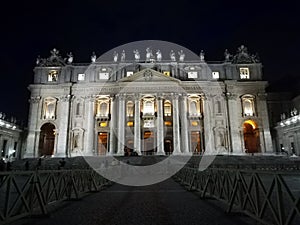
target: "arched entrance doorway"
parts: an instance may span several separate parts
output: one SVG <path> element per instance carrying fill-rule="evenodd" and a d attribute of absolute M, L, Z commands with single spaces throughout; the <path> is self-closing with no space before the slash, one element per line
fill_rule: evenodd
<path fill-rule="evenodd" d="M 200 154 L 202 153 L 201 144 L 201 133 L 198 131 L 192 131 L 191 134 L 191 148 L 194 154 Z"/>
<path fill-rule="evenodd" d="M 167 155 L 171 154 L 173 151 L 173 141 L 171 137 L 167 137 L 169 138 L 165 138 L 164 143 L 164 150 Z"/>
<path fill-rule="evenodd" d="M 99 132 L 98 135 L 98 155 L 105 155 L 107 151 L 108 143 L 108 133 L 106 132 Z"/>
<path fill-rule="evenodd" d="M 244 142 L 245 148 L 246 153 L 255 153 L 260 152 L 260 145 L 259 130 L 257 124 L 252 120 L 248 120 L 244 122 L 243 127 Z"/>
<path fill-rule="evenodd" d="M 39 155 L 42 156 L 50 156 L 54 154 L 54 150 L 55 132 L 55 127 L 54 125 L 50 123 L 45 123 L 41 128 L 39 143 Z"/>

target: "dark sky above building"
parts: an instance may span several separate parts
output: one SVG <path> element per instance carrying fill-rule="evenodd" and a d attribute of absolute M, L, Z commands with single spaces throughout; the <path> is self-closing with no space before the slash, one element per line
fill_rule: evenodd
<path fill-rule="evenodd" d="M 222 60 L 224 51 L 227 47 L 233 54 L 241 44 L 246 45 L 250 53 L 258 53 L 264 66 L 264 79 L 270 81 L 271 85 L 276 88 L 300 90 L 299 82 L 300 38 L 300 15 L 297 1 L 222 1 L 205 1 L 195 0 L 173 1 L 156 0 L 146 1 L 105 1 L 95 0 L 75 1 L 67 0 L 37 1 L 30 0 L 26 1 L 9 1 L 2 3 L 0 16 L 1 30 L 0 54 L 1 72 L 1 82 L 2 86 L 0 90 L 2 98 L 0 110 L 21 120 L 27 121 L 29 92 L 26 87 L 32 82 L 36 57 L 40 55 L 45 58 L 49 56 L 49 51 L 55 47 L 64 55 L 71 50 L 74 55 L 74 62 L 89 62 L 91 53 L 95 51 L 98 55 L 122 44 L 139 40 L 162 40 L 176 43 L 185 47 L 198 54 L 202 48 L 205 52 L 206 60 L 211 61 Z"/>

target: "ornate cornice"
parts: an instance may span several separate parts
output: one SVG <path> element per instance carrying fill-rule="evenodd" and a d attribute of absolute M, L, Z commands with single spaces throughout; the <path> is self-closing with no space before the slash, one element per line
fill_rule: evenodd
<path fill-rule="evenodd" d="M 59 99 L 60 101 L 65 102 L 69 102 L 71 98 L 71 95 L 66 95 L 64 96 L 60 96 Z"/>
<path fill-rule="evenodd" d="M 30 96 L 29 103 L 37 103 L 41 100 L 41 96 L 32 96 L 31 98 Z"/>
<path fill-rule="evenodd" d="M 248 52 L 247 47 L 246 47 L 243 45 L 241 45 L 238 49 L 236 54 L 233 58 L 232 63 L 237 64 L 241 64 L 246 63 L 244 64 L 253 63 L 258 63 L 260 62 L 259 58 L 257 54 L 255 55 L 250 55 Z"/>
<path fill-rule="evenodd" d="M 60 55 L 58 50 L 54 48 L 52 51 L 49 52 L 51 53 L 50 57 L 46 58 L 42 58 L 38 57 L 36 61 L 37 66 L 43 67 L 56 66 L 63 66 L 67 65 L 66 60 L 68 59 L 63 59 Z M 69 53 L 68 58 L 69 56 L 68 62 L 70 62 L 70 64 L 73 60 L 73 55 L 70 55 Z"/>

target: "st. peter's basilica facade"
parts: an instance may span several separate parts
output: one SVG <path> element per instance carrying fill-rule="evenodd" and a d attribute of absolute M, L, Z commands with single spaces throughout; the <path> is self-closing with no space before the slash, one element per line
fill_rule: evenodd
<path fill-rule="evenodd" d="M 236 54 L 232 55 L 226 50 L 224 56 L 224 60 L 220 62 L 206 62 L 204 52 L 200 52 L 200 57 L 191 59 L 186 56 L 186 52 L 180 49 L 166 49 L 162 51 L 152 46 L 147 48 L 115 51 L 106 61 L 99 58 L 93 53 L 90 63 L 84 64 L 74 63 L 72 52 L 64 60 L 57 49 L 52 50 L 49 58 L 38 58 L 34 73 L 34 82 L 28 87 L 31 93 L 28 129 L 28 135 L 24 157 L 52 156 L 61 157 L 108 155 L 122 155 L 131 153 L 164 155 L 171 154 L 224 154 L 268 153 L 273 151 L 270 133 L 265 90 L 267 82 L 262 80 L 262 65 L 256 56 L 250 54 L 245 46 L 239 47 Z"/>

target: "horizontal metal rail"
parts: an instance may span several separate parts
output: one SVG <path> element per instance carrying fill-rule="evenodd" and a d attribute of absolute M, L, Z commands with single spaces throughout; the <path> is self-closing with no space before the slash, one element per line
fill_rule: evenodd
<path fill-rule="evenodd" d="M 239 211 L 244 213 L 263 224 L 287 225 L 300 224 L 300 176 L 299 172 L 274 171 L 264 171 L 216 168 L 210 168 L 204 171 L 200 171 L 195 168 L 185 167 L 177 173 L 174 177 L 177 181 L 184 185 L 187 189 L 199 192 L 201 198 L 211 197 L 226 203 L 228 207 L 227 212 Z"/>
<path fill-rule="evenodd" d="M 48 170 L 39 171 L 9 172 L 0 173 L 0 224 L 4 224 L 23 217 L 38 214 L 47 214 L 47 206 L 51 204 L 64 200 L 80 198 L 83 193 L 102 190 L 100 189 L 106 185 L 111 184 L 111 182 L 92 170 Z"/>

